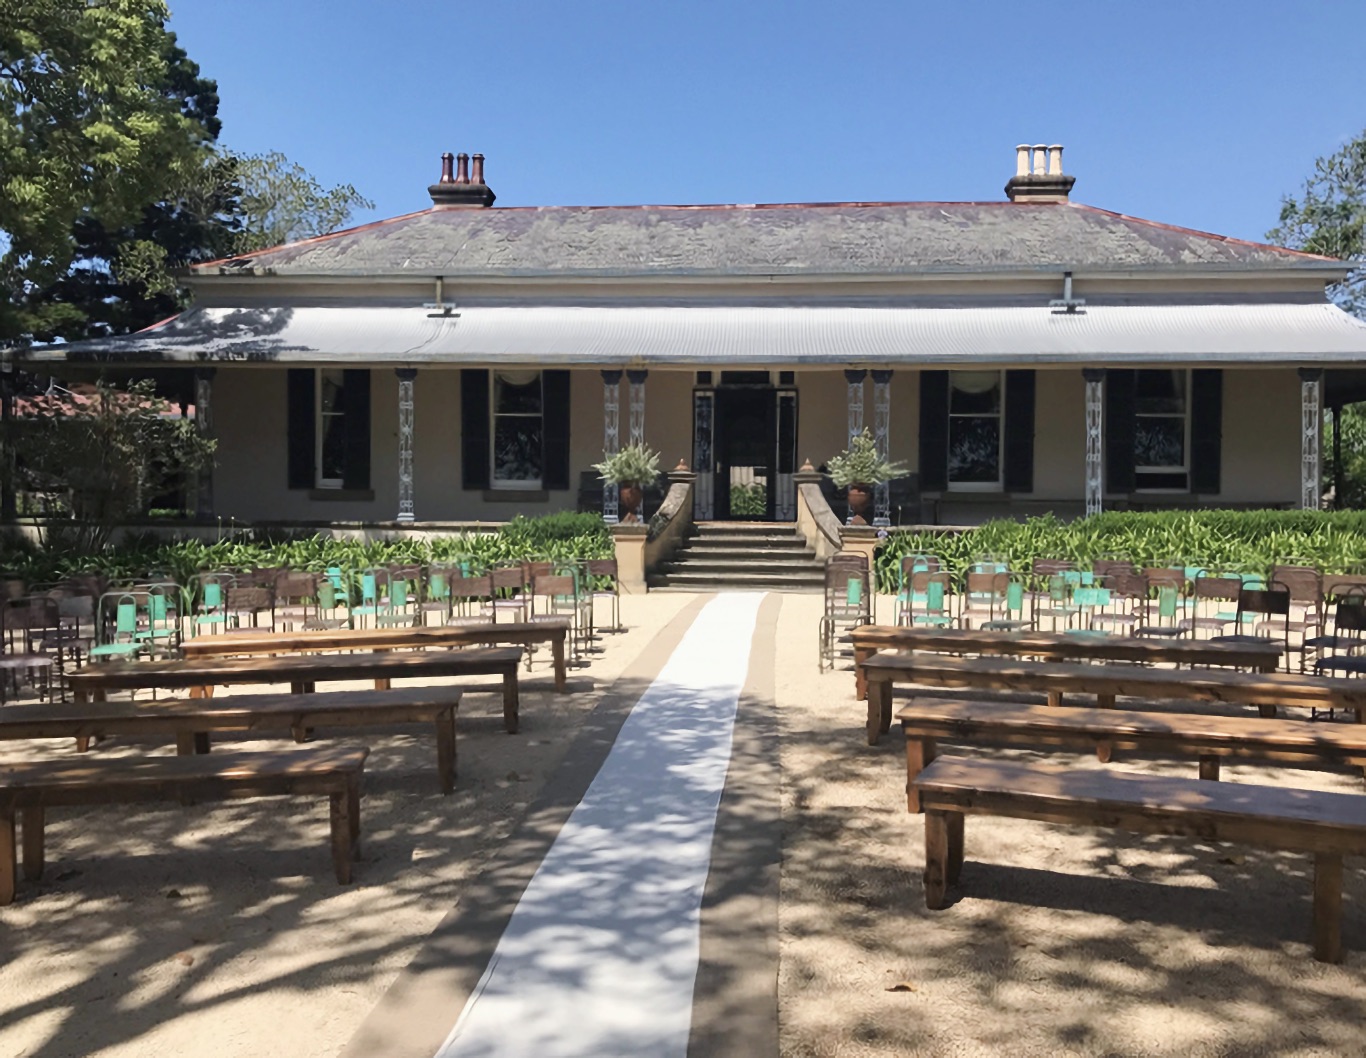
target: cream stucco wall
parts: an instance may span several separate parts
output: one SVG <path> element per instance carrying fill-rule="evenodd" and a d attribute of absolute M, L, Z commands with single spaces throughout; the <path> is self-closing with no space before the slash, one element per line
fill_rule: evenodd
<path fill-rule="evenodd" d="M 214 421 L 220 444 L 214 490 L 217 511 L 225 517 L 256 521 L 388 521 L 397 513 L 397 380 L 390 369 L 372 371 L 371 501 L 312 499 L 307 491 L 286 488 L 286 371 L 265 366 L 219 369 L 214 388 Z M 461 489 L 460 374 L 456 369 L 420 370 L 415 387 L 415 506 L 418 521 L 503 521 L 519 513 L 531 515 L 574 508 L 579 476 L 601 457 L 603 420 L 601 375 L 594 368 L 574 372 L 571 381 L 571 490 L 551 492 L 546 498 L 487 503 L 483 492 Z M 1299 383 L 1293 369 L 1225 369 L 1222 492 L 1208 502 L 1286 504 L 1297 500 L 1299 488 Z M 1039 370 L 1036 386 L 1035 489 L 1029 499 L 1031 509 L 1055 500 L 1065 512 L 1082 500 L 1084 473 L 1084 386 L 1079 370 Z M 847 443 L 847 387 L 841 371 L 795 370 L 799 398 L 797 458 L 819 466 Z M 645 436 L 668 470 L 682 457 L 691 462 L 693 371 L 651 370 L 646 385 Z M 904 369 L 892 376 L 891 456 L 915 468 L 918 459 L 919 373 Z M 628 439 L 628 387 L 623 379 L 620 408 L 622 441 Z M 872 381 L 866 387 L 865 421 L 872 426 Z M 965 502 L 984 510 L 990 499 L 974 496 Z"/>

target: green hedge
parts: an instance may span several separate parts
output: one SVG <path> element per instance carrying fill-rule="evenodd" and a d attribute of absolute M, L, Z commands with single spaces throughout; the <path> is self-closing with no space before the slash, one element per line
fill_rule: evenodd
<path fill-rule="evenodd" d="M 464 534 L 431 540 L 397 538 L 366 543 L 323 536 L 266 530 L 238 532 L 233 538 L 210 543 L 193 539 L 169 541 L 149 533 L 134 536 L 99 554 L 50 554 L 12 536 L 0 541 L 0 570 L 18 575 L 32 585 L 53 581 L 68 573 L 98 571 L 115 580 L 162 574 L 188 585 L 198 572 L 280 566 L 319 573 L 333 566 L 351 570 L 396 563 L 432 563 L 471 557 L 486 563 L 533 558 L 610 558 L 613 552 L 610 534 L 600 515 L 566 512 L 535 518 L 519 517 L 488 534 Z"/>
<path fill-rule="evenodd" d="M 977 558 L 1001 558 L 1011 569 L 1027 571 L 1035 558 L 1071 559 L 1083 567 L 1098 557 L 1124 557 L 1141 566 L 1170 563 L 1268 574 L 1271 565 L 1300 559 L 1333 573 L 1356 572 L 1366 566 L 1366 512 L 1266 511 L 1205 510 L 1156 512 L 1112 512 L 1066 523 L 1049 516 L 1023 521 L 993 521 L 966 532 L 893 533 L 877 555 L 879 589 L 887 593 L 896 590 L 901 557 L 925 551 L 940 556 L 956 575 Z"/>

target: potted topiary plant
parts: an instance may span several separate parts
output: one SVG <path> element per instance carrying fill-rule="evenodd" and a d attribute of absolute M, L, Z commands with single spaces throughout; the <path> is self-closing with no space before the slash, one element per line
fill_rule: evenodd
<path fill-rule="evenodd" d="M 906 472 L 905 464 L 889 462 L 878 453 L 876 443 L 866 428 L 854 437 L 847 449 L 827 461 L 827 473 L 835 485 L 846 488 L 850 511 L 850 524 L 867 525 L 873 487 Z"/>
<path fill-rule="evenodd" d="M 603 462 L 593 465 L 603 481 L 618 486 L 623 523 L 634 523 L 638 521 L 637 514 L 643 498 L 643 486 L 658 477 L 660 455 L 643 443 L 634 443 L 625 446 L 615 453 L 605 455 Z"/>

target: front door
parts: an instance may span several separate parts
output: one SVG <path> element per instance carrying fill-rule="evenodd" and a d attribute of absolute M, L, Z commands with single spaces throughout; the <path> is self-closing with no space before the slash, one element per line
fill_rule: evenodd
<path fill-rule="evenodd" d="M 715 441 L 716 463 L 714 483 L 715 517 L 719 519 L 760 521 L 773 519 L 775 475 L 774 471 L 776 410 L 775 391 L 766 386 L 720 387 L 716 392 Z"/>

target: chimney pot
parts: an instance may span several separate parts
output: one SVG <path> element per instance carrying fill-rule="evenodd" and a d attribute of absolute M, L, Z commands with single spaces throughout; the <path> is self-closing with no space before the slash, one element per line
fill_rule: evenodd
<path fill-rule="evenodd" d="M 474 173 L 472 182 L 469 166 L 471 157 L 463 152 L 454 156 L 448 152 L 442 155 L 442 179 L 427 188 L 435 209 L 476 208 L 491 207 L 497 197 L 485 182 L 483 169 L 484 157 L 481 153 L 474 155 Z M 455 172 L 451 173 L 453 159 L 455 163 Z"/>
<path fill-rule="evenodd" d="M 441 155 L 442 167 L 439 183 L 444 184 L 449 184 L 454 182 L 453 173 L 453 163 L 454 157 L 451 152 L 445 152 Z"/>
<path fill-rule="evenodd" d="M 1062 167 L 1062 145 L 1032 145 L 1020 144 L 1016 146 L 1017 155 L 1016 172 L 1006 183 L 1005 190 L 1008 199 L 1012 202 L 1047 203 L 1067 203 L 1076 178 L 1064 174 Z"/>
<path fill-rule="evenodd" d="M 473 168 L 471 178 L 471 182 L 476 185 L 485 185 L 484 170 L 484 155 L 481 153 L 475 153 L 472 157 Z"/>
<path fill-rule="evenodd" d="M 457 174 L 455 182 L 462 185 L 471 183 L 468 167 L 469 163 L 469 154 L 462 152 L 457 155 Z"/>

